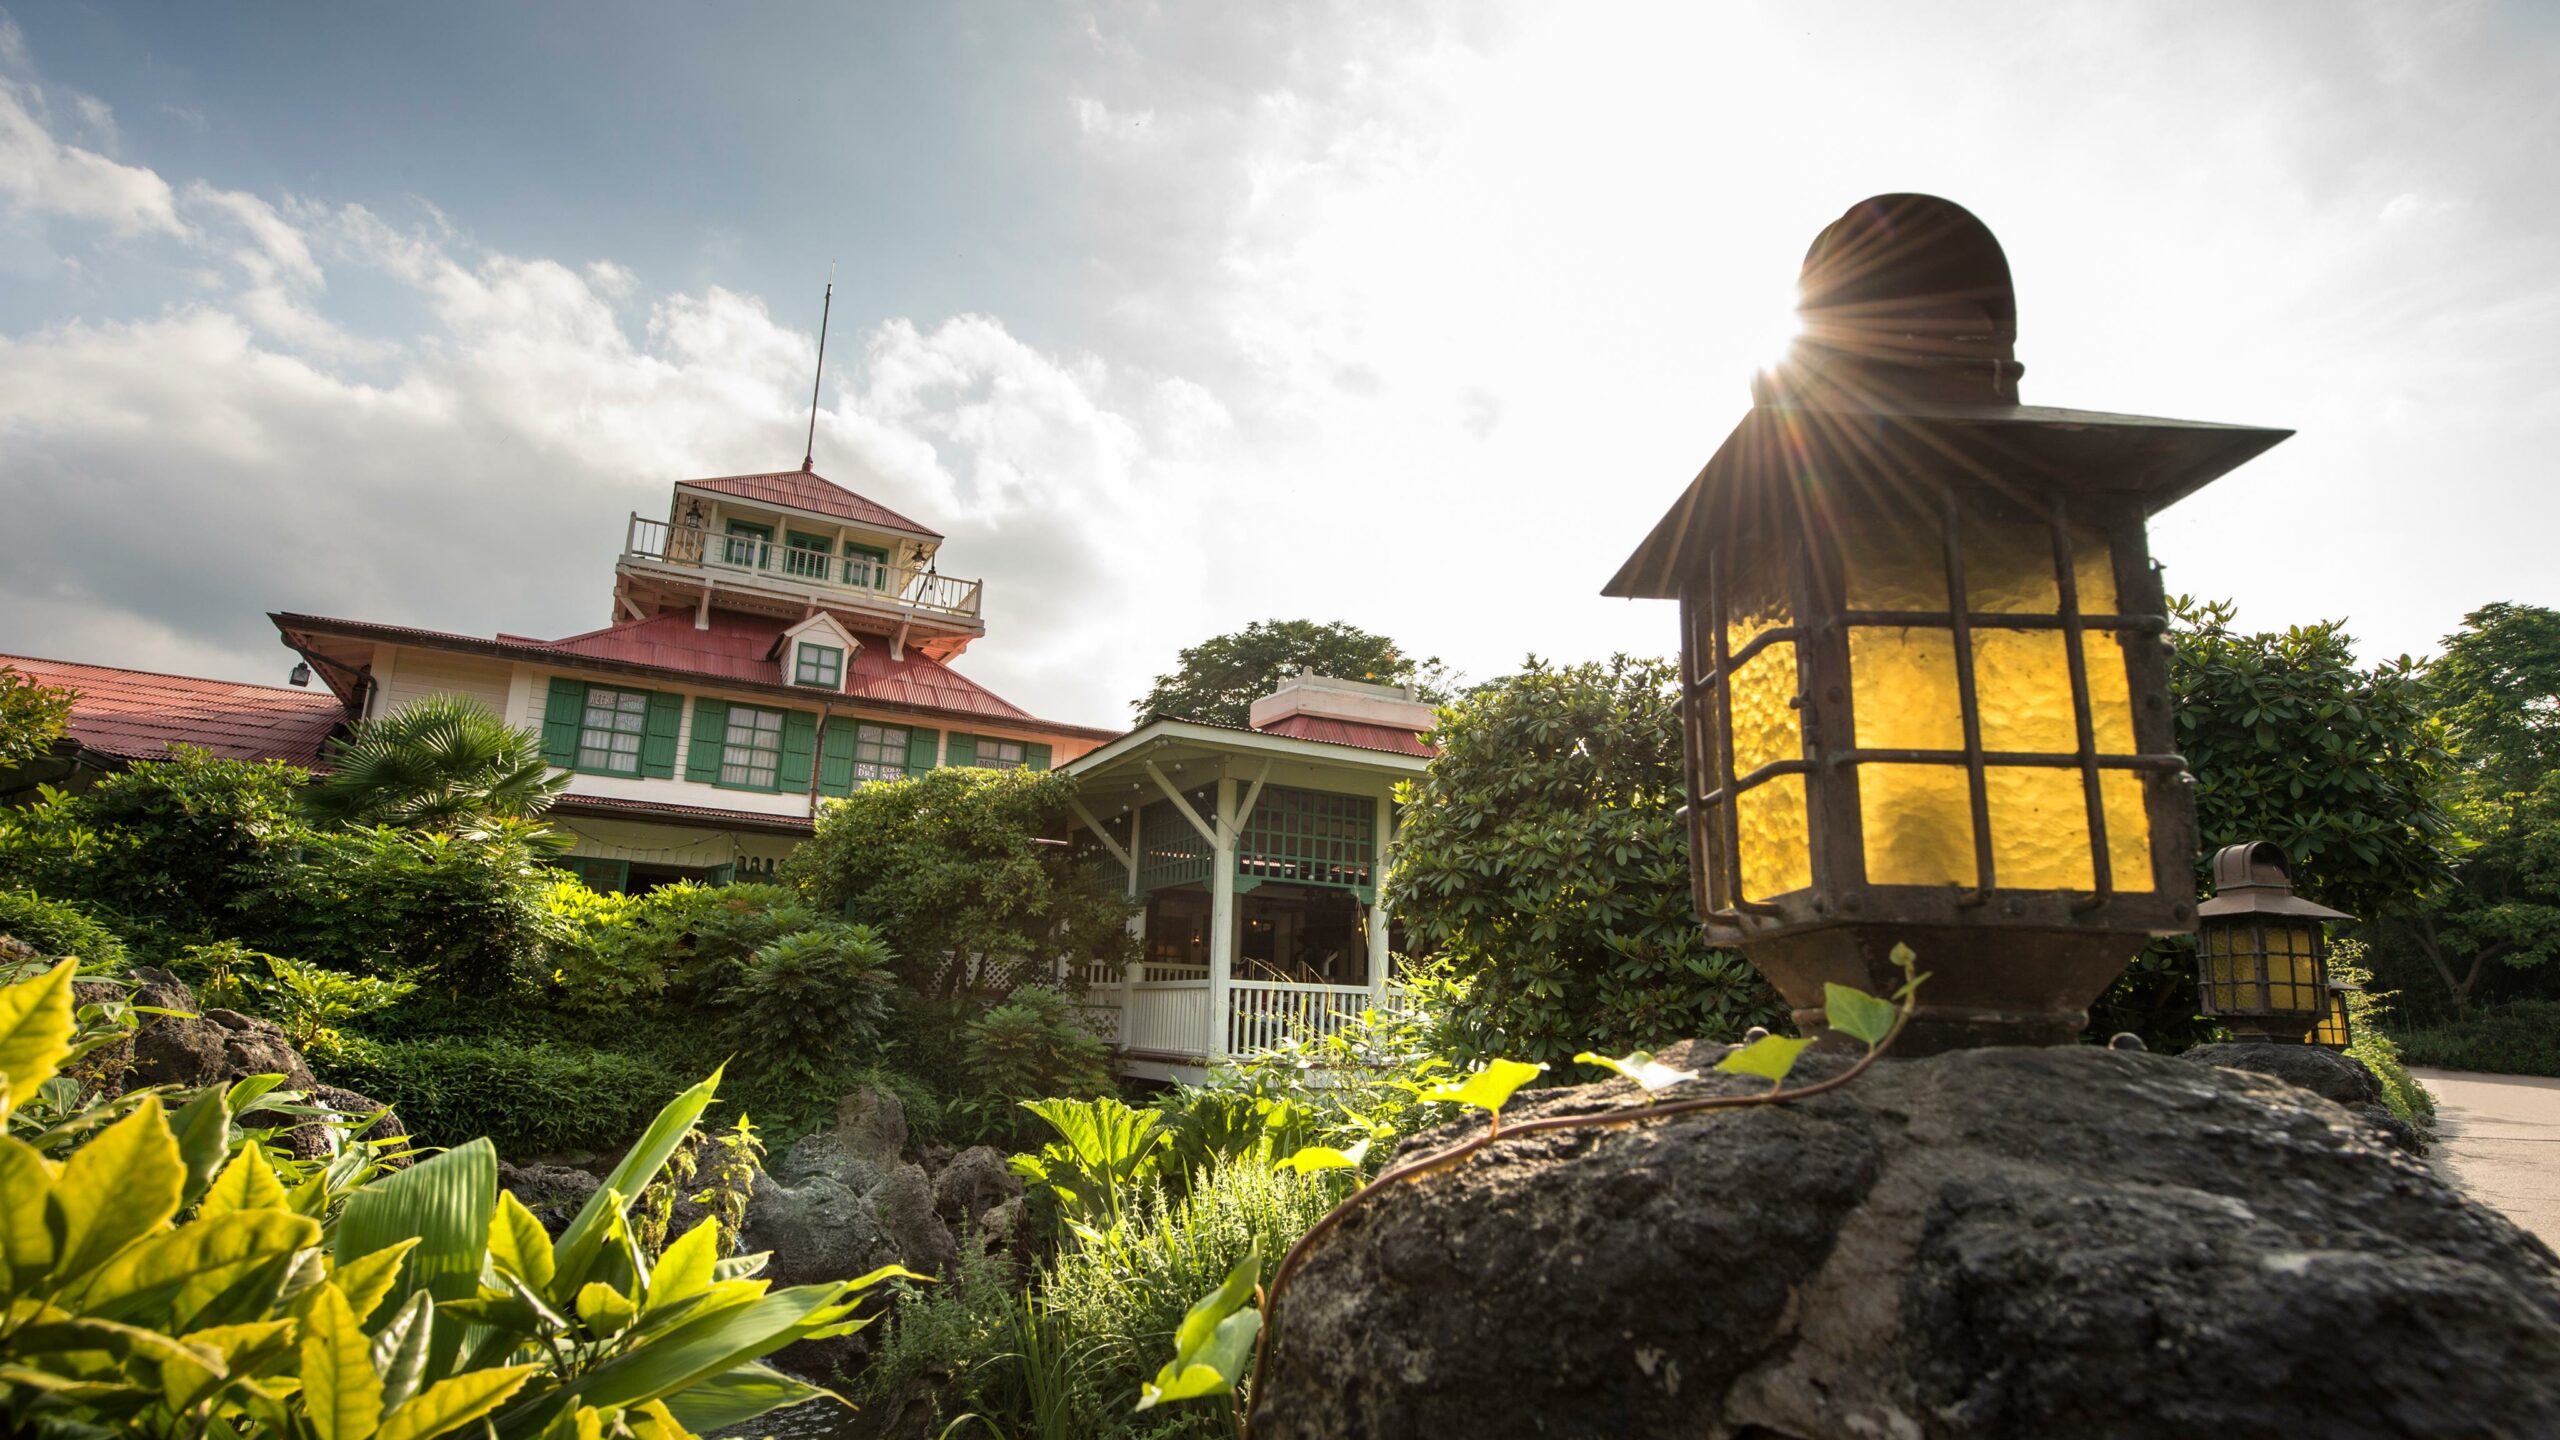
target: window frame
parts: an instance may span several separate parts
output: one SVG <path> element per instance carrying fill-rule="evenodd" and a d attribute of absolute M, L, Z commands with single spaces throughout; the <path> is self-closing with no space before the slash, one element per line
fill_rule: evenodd
<path fill-rule="evenodd" d="M 866 784 L 907 778 L 911 773 L 907 763 L 908 749 L 916 727 L 861 720 L 854 720 L 855 733 L 850 770 L 851 787 L 857 789 Z M 875 758 L 865 759 L 867 749 Z"/>
<path fill-rule="evenodd" d="M 794 650 L 793 685 L 841 692 L 844 683 L 847 657 L 845 648 L 806 640 L 795 641 Z M 832 679 L 811 678 L 809 662 L 814 653 L 829 659 L 833 673 Z"/>
<path fill-rule="evenodd" d="M 580 702 L 577 733 L 570 768 L 572 772 L 614 778 L 645 779 L 648 711 L 652 692 L 616 686 L 586 684 Z M 590 733 L 600 733 L 610 738 L 628 734 L 632 739 L 629 770 L 588 763 Z M 599 695 L 613 695 L 617 702 L 612 714 L 617 723 L 607 730 L 589 724 Z M 601 751 L 609 757 L 620 753 L 609 742 Z M 627 718 L 635 723 L 626 730 L 618 722 Z"/>
<path fill-rule="evenodd" d="M 713 784 L 721 788 L 779 793 L 783 755 L 786 710 L 732 703 L 726 706 L 718 768 Z M 766 758 L 760 763 L 741 763 L 732 759 L 732 751 L 742 748 Z M 749 724 L 750 742 L 742 747 L 737 731 L 742 717 L 758 723 Z M 760 769 L 766 772 L 765 780 L 731 778 L 732 769 L 744 771 L 750 778 Z M 754 741 L 770 736 L 769 748 Z"/>
<path fill-rule="evenodd" d="M 976 763 L 979 767 L 995 769 L 1029 769 L 1029 742 L 985 736 L 974 737 Z M 1009 749 L 1015 752 L 1010 760 L 992 757 L 989 751 Z"/>

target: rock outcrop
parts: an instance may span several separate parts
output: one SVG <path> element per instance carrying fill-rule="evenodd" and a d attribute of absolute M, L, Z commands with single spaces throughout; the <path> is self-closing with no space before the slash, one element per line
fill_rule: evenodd
<path fill-rule="evenodd" d="M 2203 1044 L 2180 1053 L 2182 1060 L 2269 1075 L 2315 1093 L 2353 1112 L 2408 1153 L 2424 1153 L 2424 1136 L 2382 1103 L 2382 1086 L 2369 1067 L 2358 1059 L 2324 1046 L 2241 1041 Z"/>
<path fill-rule="evenodd" d="M 1256 1440 L 1437 1435 L 1574 1437 L 2181 1437 L 2560 1435 L 2560 1258 L 2495 1213 L 2466 1200 L 2335 1103 L 2264 1075 L 2139 1053 L 2060 1047 L 1964 1051 L 1884 1064 L 1849 1087 L 1805 1101 L 1518 1137 L 1456 1168 L 1383 1195 L 1322 1240 L 1278 1302 Z M 1526 1114 L 1560 1114 L 1637 1105 L 1632 1086 L 1616 1082 L 1543 1096 Z M 1694 1069 L 1717 1059 L 1718 1046 L 1665 1057 Z M 1809 1054 L 1799 1081 L 1843 1063 Z M 1699 1084 L 1743 1092 L 1752 1082 L 1713 1075 Z"/>

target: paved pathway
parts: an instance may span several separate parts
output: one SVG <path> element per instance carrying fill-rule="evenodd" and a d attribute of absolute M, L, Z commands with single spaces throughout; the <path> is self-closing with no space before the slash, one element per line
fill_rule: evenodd
<path fill-rule="evenodd" d="M 2525 1077 L 2417 1068 L 2412 1072 L 2435 1096 L 2437 1107 L 2436 1142 L 2430 1153 L 2437 1167 L 2476 1198 L 2500 1210 L 2519 1225 L 2560 1250 L 2560 1078 Z"/>

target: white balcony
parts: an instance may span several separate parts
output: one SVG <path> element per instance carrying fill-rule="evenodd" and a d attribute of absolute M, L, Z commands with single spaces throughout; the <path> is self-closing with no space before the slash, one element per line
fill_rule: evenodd
<path fill-rule="evenodd" d="M 745 535 L 713 535 L 699 529 L 679 527 L 634 513 L 630 518 L 623 559 L 706 576 L 722 587 L 740 586 L 791 594 L 820 602 L 958 623 L 965 632 L 981 631 L 982 581 L 943 576 L 929 571 L 905 571 L 859 552 L 839 555 Z"/>

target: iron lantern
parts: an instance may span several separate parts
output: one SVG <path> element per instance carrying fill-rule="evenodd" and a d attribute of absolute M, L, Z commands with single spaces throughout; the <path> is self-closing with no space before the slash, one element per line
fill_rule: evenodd
<path fill-rule="evenodd" d="M 2343 982 L 2331 977 L 2328 981 L 2329 1008 L 2307 1037 L 2305 1042 L 2343 1051 L 2353 1043 L 2353 1033 L 2349 1018 L 2347 997 L 2350 992 L 2361 993 L 2363 986 L 2353 982 Z"/>
<path fill-rule="evenodd" d="M 1754 405 L 1603 593 L 1679 600 L 1693 898 L 1711 938 L 1741 946 L 1811 1029 L 1820 1023 L 1825 981 L 1890 990 L 1894 944 L 1908 941 L 1930 973 L 1905 1048 L 2067 1041 L 2146 938 L 2192 928 L 2193 799 L 2170 729 L 2162 589 L 2146 554 L 2145 518 L 2286 438 L 2286 431 L 2019 405 L 2015 299 L 2001 246 L 1964 208 L 1933 196 L 1885 195 L 1859 203 L 1815 238 L 1800 275 L 1801 334 L 1779 366 L 1754 380 Z"/>
<path fill-rule="evenodd" d="M 2282 850 L 2268 842 L 2252 842 L 2223 847 L 2211 861 L 2215 895 L 2197 907 L 2199 978 L 2204 1014 L 2223 1020 L 2239 1036 L 2302 1041 L 2332 1014 L 2333 1004 L 2326 972 L 2325 921 L 2353 918 L 2295 895 Z M 2337 1018 L 2343 1032 L 2342 1008 Z"/>

